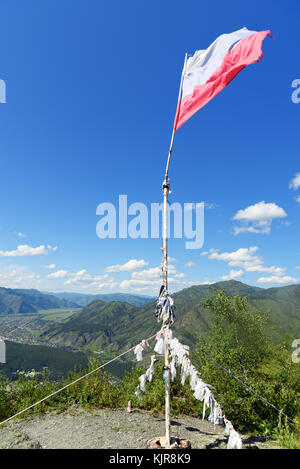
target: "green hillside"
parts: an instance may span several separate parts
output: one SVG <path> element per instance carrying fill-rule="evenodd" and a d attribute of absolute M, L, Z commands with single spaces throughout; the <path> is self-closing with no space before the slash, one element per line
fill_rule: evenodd
<path fill-rule="evenodd" d="M 68 346 L 76 348 L 94 348 L 108 351 L 116 351 L 133 345 L 142 339 L 148 337 L 156 332 L 160 326 L 156 321 L 154 313 L 155 309 L 155 303 L 151 303 L 138 309 L 127 303 L 116 302 L 106 303 L 99 300 L 91 303 L 73 316 L 63 324 L 48 329 L 42 335 L 42 340 L 48 340 L 61 346 Z M 235 281 L 217 283 L 211 286 L 203 285 L 194 286 L 183 290 L 175 294 L 176 313 L 175 334 L 187 344 L 192 345 L 196 343 L 198 337 L 206 334 L 209 328 L 210 317 L 208 312 L 201 304 L 202 300 L 210 295 L 211 291 L 217 289 L 223 289 L 230 294 L 248 295 L 253 310 L 258 309 L 265 313 L 270 312 L 270 322 L 274 329 L 268 331 L 269 335 L 276 337 L 282 334 L 300 335 L 300 285 L 267 289 L 252 287 Z"/>
<path fill-rule="evenodd" d="M 90 347 L 105 348 L 112 344 L 114 349 L 117 342 L 124 331 L 128 334 L 134 319 L 136 311 L 141 310 L 127 303 L 116 302 L 106 303 L 100 300 L 96 300 L 89 304 L 78 313 L 73 314 L 71 319 L 66 322 L 62 325 L 55 326 L 50 328 L 45 332 L 40 335 L 42 339 L 64 346 L 75 348 Z"/>
<path fill-rule="evenodd" d="M 0 287 L 0 315 L 23 314 L 29 314 L 36 313 L 40 310 L 44 310 L 62 308 L 74 308 L 79 306 L 71 301 L 64 299 L 58 298 L 52 295 L 42 293 L 37 290 L 30 290 L 12 289 Z"/>

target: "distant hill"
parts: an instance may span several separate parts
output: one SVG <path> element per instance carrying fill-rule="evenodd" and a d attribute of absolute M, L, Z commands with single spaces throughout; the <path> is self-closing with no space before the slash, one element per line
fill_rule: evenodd
<path fill-rule="evenodd" d="M 35 313 L 39 310 L 62 308 L 78 308 L 78 305 L 73 302 L 66 299 L 58 298 L 52 295 L 39 292 L 38 290 L 12 289 L 0 287 L 0 315 L 19 314 L 28 314 Z"/>
<path fill-rule="evenodd" d="M 48 340 L 57 344 L 75 347 L 94 347 L 106 350 L 120 350 L 124 347 L 130 347 L 143 338 L 147 338 L 158 330 L 160 326 L 156 321 L 154 313 L 155 307 L 154 302 L 139 308 L 134 307 L 126 303 L 117 302 L 105 303 L 98 299 L 88 305 L 63 324 L 52 327 L 45 331 L 42 335 L 43 340 Z M 270 313 L 271 324 L 276 328 L 277 332 L 269 330 L 270 335 L 290 334 L 295 335 L 300 334 L 300 285 L 266 289 L 249 286 L 240 282 L 229 281 L 209 285 L 198 285 L 183 290 L 175 294 L 176 314 L 175 332 L 179 339 L 183 339 L 187 344 L 192 345 L 196 343 L 198 337 L 207 333 L 210 321 L 209 312 L 201 306 L 201 301 L 210 295 L 212 290 L 223 289 L 229 294 L 249 295 L 250 305 L 255 309 Z"/>
<path fill-rule="evenodd" d="M 91 346 L 102 349 L 115 342 L 116 337 L 120 337 L 125 330 L 127 335 L 130 334 L 130 329 L 135 328 L 134 321 L 136 311 L 140 311 L 142 308 L 137 308 L 127 303 L 117 301 L 108 303 L 101 300 L 96 300 L 89 304 L 78 313 L 72 314 L 72 319 L 65 322 L 64 327 L 57 325 L 51 327 L 40 335 L 42 339 L 55 343 L 60 346 L 72 347 L 79 348 Z"/>
<path fill-rule="evenodd" d="M 21 370 L 29 373 L 33 369 L 38 372 L 42 372 L 45 367 L 49 369 L 51 379 L 59 379 L 67 376 L 70 370 L 85 368 L 88 366 L 88 360 L 84 353 L 67 351 L 58 348 L 35 345 L 29 345 L 12 342 L 6 340 L 6 354 L 7 364 L 0 364 L 0 372 L 11 379 L 17 379 L 16 371 Z"/>
<path fill-rule="evenodd" d="M 135 306 L 143 306 L 155 300 L 155 298 L 141 295 L 136 295 L 124 293 L 100 294 L 87 294 L 67 292 L 60 293 L 50 293 L 58 298 L 65 299 L 72 302 L 76 303 L 78 305 L 83 307 L 96 300 L 101 300 L 105 302 L 110 302 L 114 301 L 125 302 Z"/>

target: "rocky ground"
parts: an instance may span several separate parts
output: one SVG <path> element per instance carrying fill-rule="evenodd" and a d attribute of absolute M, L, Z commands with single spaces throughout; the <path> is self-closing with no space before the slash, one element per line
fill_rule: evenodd
<path fill-rule="evenodd" d="M 64 414 L 49 413 L 41 417 L 36 417 L 26 420 L 15 420 L 0 428 L 0 449 L 82 449 L 110 448 L 119 449 L 146 449 L 147 441 L 155 437 L 164 435 L 164 417 L 155 417 L 146 412 L 135 410 L 129 413 L 123 410 L 98 410 L 91 412 L 87 412 L 81 409 L 73 409 Z M 190 440 L 193 449 L 226 449 L 227 438 L 224 434 L 224 427 L 212 425 L 205 421 L 185 416 L 172 419 L 172 436 Z M 251 437 L 244 435 L 243 440 L 244 449 L 279 449 L 275 442 L 259 437 Z"/>

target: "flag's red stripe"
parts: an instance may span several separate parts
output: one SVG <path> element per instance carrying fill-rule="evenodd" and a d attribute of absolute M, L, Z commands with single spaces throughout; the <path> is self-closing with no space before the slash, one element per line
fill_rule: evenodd
<path fill-rule="evenodd" d="M 250 36 L 242 40 L 236 45 L 234 49 L 230 50 L 226 55 L 223 62 L 204 85 L 196 86 L 191 94 L 187 96 L 181 101 L 178 102 L 174 125 L 175 130 L 185 123 L 191 116 L 204 106 L 214 97 L 227 86 L 240 71 L 248 65 L 258 61 L 262 56 L 262 43 L 266 36 L 270 34 L 270 31 L 261 31 Z"/>

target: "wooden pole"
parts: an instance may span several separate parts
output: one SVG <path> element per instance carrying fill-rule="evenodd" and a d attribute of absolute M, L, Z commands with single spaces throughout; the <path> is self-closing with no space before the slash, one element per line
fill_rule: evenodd
<path fill-rule="evenodd" d="M 163 184 L 163 196 L 164 200 L 163 211 L 163 263 L 162 265 L 163 281 L 166 291 L 168 288 L 168 248 L 167 244 L 168 234 L 168 197 L 170 188 L 168 180 L 169 165 L 172 152 L 176 128 L 174 124 L 166 166 L 165 177 Z M 164 344 L 165 366 L 164 374 L 165 382 L 165 416 L 166 438 L 166 447 L 170 447 L 171 438 L 170 431 L 170 422 L 171 418 L 170 413 L 170 368 L 169 345 L 169 332 L 170 328 L 169 317 L 163 317 L 164 335 Z M 187 53 L 185 56 L 184 65 L 180 84 L 178 101 L 180 102 L 182 89 L 183 80 L 187 59 Z"/>
<path fill-rule="evenodd" d="M 169 347 L 168 342 L 169 336 L 169 317 L 163 317 L 164 325 L 164 344 L 165 366 L 164 374 L 165 382 L 165 417 L 166 439 L 166 447 L 170 447 L 170 372 Z M 169 184 L 164 180 L 163 189 L 164 200 L 163 221 L 163 281 L 166 291 L 168 288 L 168 256 L 167 249 L 168 227 L 168 202 Z"/>

